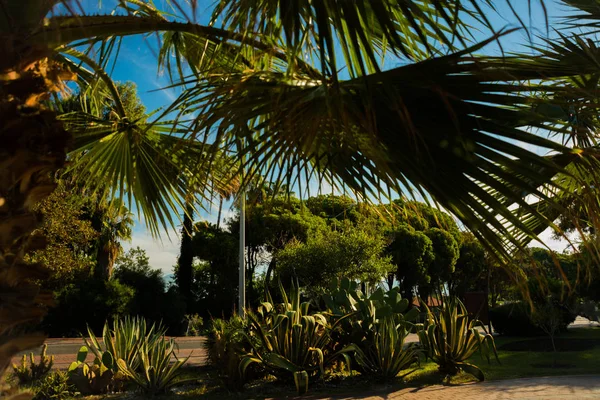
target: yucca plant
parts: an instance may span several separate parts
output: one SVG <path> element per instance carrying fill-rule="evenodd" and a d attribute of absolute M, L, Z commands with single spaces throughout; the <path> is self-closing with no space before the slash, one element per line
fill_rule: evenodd
<path fill-rule="evenodd" d="M 282 372 L 293 376 L 298 394 L 303 394 L 308 390 L 309 377 L 323 376 L 325 372 L 325 366 L 339 356 L 347 356 L 347 353 L 340 352 L 332 353 L 328 351 L 328 346 L 331 340 L 330 331 L 352 314 L 348 314 L 339 318 L 331 326 L 325 315 L 320 313 L 309 313 L 309 303 L 300 301 L 300 292 L 298 287 L 293 284 L 289 299 L 285 290 L 280 282 L 279 286 L 283 300 L 283 304 L 275 305 L 270 301 L 264 302 L 255 313 L 248 312 L 249 324 L 248 330 L 250 338 L 258 338 L 258 344 L 253 344 L 252 352 L 244 356 L 240 363 L 240 368 L 243 374 L 252 363 L 259 363 L 280 377 Z"/>
<path fill-rule="evenodd" d="M 371 338 L 361 343 L 352 344 L 344 349 L 343 352 L 353 353 L 357 362 L 362 369 L 363 373 L 375 376 L 386 380 L 395 378 L 400 372 L 419 362 L 419 349 L 413 342 L 405 346 L 405 340 L 409 332 L 409 328 L 412 324 L 407 325 L 404 321 L 398 323 L 393 316 L 385 316 L 373 325 Z"/>
<path fill-rule="evenodd" d="M 177 379 L 181 372 L 181 367 L 186 363 L 189 358 L 181 359 L 177 359 L 173 362 L 170 361 L 175 355 L 176 344 L 173 338 L 153 342 L 147 341 L 143 341 L 138 351 L 139 365 L 138 370 L 130 368 L 123 359 L 118 359 L 117 364 L 119 369 L 124 375 L 132 380 L 145 395 L 152 395 L 165 393 L 177 383 Z"/>
<path fill-rule="evenodd" d="M 478 349 L 481 356 L 487 358 L 489 363 L 491 353 L 499 361 L 493 336 L 485 331 L 484 327 L 480 320 L 470 318 L 465 306 L 460 300 L 453 298 L 445 301 L 438 313 L 434 312 L 424 305 L 427 312 L 427 319 L 425 324 L 418 324 L 418 337 L 427 357 L 438 364 L 440 372 L 452 376 L 461 371 L 467 372 L 482 382 L 485 378 L 483 372 L 475 365 L 466 362 Z M 484 333 L 480 333 L 479 327 L 483 328 Z"/>

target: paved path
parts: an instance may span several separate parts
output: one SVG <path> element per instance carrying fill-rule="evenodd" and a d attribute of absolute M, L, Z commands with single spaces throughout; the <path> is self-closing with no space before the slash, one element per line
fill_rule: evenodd
<path fill-rule="evenodd" d="M 382 399 L 389 400 L 510 400 L 519 400 L 600 399 L 600 376 L 567 376 L 505 380 L 454 386 L 444 386 L 438 385 L 425 387 L 421 389 L 417 388 L 404 389 L 399 391 L 385 390 L 360 396 L 353 395 L 347 396 L 338 396 L 329 398 L 337 400 L 349 399 L 378 400 Z"/>
<path fill-rule="evenodd" d="M 64 338 L 51 338 L 46 340 L 48 347 L 47 354 L 55 356 L 54 368 L 67 369 L 71 362 L 75 361 L 76 354 L 81 346 L 85 344 L 82 339 Z M 190 365 L 203 365 L 206 361 L 206 352 L 204 348 L 205 337 L 177 337 L 176 342 L 179 346 L 178 358 L 190 356 L 188 363 Z M 33 350 L 37 362 L 39 358 L 40 348 Z M 13 362 L 19 362 L 22 356 L 22 354 L 17 357 L 13 358 Z M 93 360 L 89 354 L 87 360 Z M 31 353 L 28 350 L 27 354 Z"/>

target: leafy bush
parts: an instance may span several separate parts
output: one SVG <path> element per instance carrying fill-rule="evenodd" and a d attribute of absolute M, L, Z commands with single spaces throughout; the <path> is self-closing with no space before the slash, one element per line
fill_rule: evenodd
<path fill-rule="evenodd" d="M 70 398 L 77 389 L 71 385 L 69 381 L 69 375 L 63 371 L 57 370 L 47 375 L 42 379 L 34 390 L 35 392 L 34 400 L 62 400 Z"/>
<path fill-rule="evenodd" d="M 478 350 L 489 360 L 492 351 L 499 363 L 493 337 L 487 333 L 482 335 L 477 328 L 484 325 L 478 320 L 469 320 L 469 316 L 465 306 L 457 299 L 448 299 L 438 313 L 433 313 L 426 305 L 427 315 L 427 322 L 417 331 L 419 339 L 427 357 L 437 363 L 440 371 L 449 375 L 454 375 L 462 370 L 474 376 L 482 382 L 485 378 L 483 372 L 475 365 L 465 362 Z"/>
<path fill-rule="evenodd" d="M 97 355 L 95 359 L 91 365 L 85 362 L 89 351 L 86 346 L 82 346 L 77 354 L 77 358 L 68 368 L 70 382 L 84 395 L 99 394 L 103 394 L 109 392 L 113 386 L 113 380 L 115 377 L 114 368 L 115 360 L 109 352 L 102 353 L 99 358 Z"/>
<path fill-rule="evenodd" d="M 116 280 L 102 281 L 89 278 L 82 280 L 74 284 L 68 285 L 60 291 L 55 293 L 56 307 L 50 308 L 48 314 L 42 323 L 44 331 L 52 337 L 78 337 L 89 327 L 95 332 L 100 332 L 105 321 L 115 316 L 128 314 L 129 305 L 134 295 L 134 290 Z"/>
<path fill-rule="evenodd" d="M 331 338 L 329 332 L 350 315 L 342 316 L 331 326 L 323 313 L 309 313 L 309 303 L 300 303 L 300 294 L 297 287 L 293 286 L 289 298 L 280 282 L 280 291 L 283 298 L 283 304 L 275 305 L 271 302 L 264 302 L 258 308 L 257 313 L 248 313 L 249 323 L 248 330 L 250 337 L 258 339 L 258 344 L 252 343 L 252 351 L 242 358 L 240 368 L 243 375 L 250 364 L 257 363 L 272 371 L 276 376 L 285 377 L 286 374 L 292 374 L 299 394 L 304 394 L 307 390 L 309 378 L 319 375 L 324 376 L 325 366 L 343 353 L 339 352 L 333 353 L 328 351 Z"/>
<path fill-rule="evenodd" d="M 503 335 L 514 336 L 536 336 L 544 334 L 544 330 L 533 320 L 530 306 L 526 302 L 522 302 L 508 303 L 494 308 L 489 311 L 489 316 L 493 327 L 496 332 Z M 556 303 L 555 306 L 562 316 L 559 326 L 559 331 L 565 331 L 568 325 L 575 320 L 575 314 L 566 308 Z"/>
<path fill-rule="evenodd" d="M 136 370 L 132 368 L 121 358 L 117 362 L 119 370 L 127 377 L 131 379 L 145 395 L 153 396 L 153 395 L 165 393 L 177 383 L 177 379 L 181 372 L 181 368 L 187 361 L 189 357 L 182 360 L 178 359 L 172 364 L 171 359 L 174 355 L 176 345 L 173 338 L 166 340 L 164 339 L 155 341 L 143 340 L 138 350 L 139 366 Z"/>
<path fill-rule="evenodd" d="M 133 248 L 118 258 L 115 263 L 115 268 L 112 279 L 116 279 L 122 284 L 126 285 L 134 290 L 134 295 L 127 307 L 127 313 L 130 315 L 142 316 L 148 321 L 156 322 L 161 321 L 162 316 L 174 311 L 175 310 L 166 307 L 165 298 L 165 281 L 162 272 L 158 269 L 152 269 L 149 263 L 149 259 L 144 250 L 137 248 Z"/>
<path fill-rule="evenodd" d="M 218 370 L 220 376 L 223 380 L 226 387 L 238 389 L 242 387 L 244 381 L 239 367 L 242 355 L 249 353 L 251 351 L 251 347 L 245 332 L 247 325 L 246 321 L 237 315 L 226 321 L 219 319 L 213 320 L 209 332 L 207 342 L 208 362 Z"/>
<path fill-rule="evenodd" d="M 54 356 L 47 356 L 47 344 L 44 344 L 40 354 L 40 361 L 36 364 L 33 352 L 30 353 L 29 362 L 27 356 L 23 355 L 20 365 L 13 364 L 13 369 L 15 377 L 18 379 L 20 385 L 27 385 L 40 379 L 50 371 L 53 365 L 54 360 Z"/>
<path fill-rule="evenodd" d="M 196 314 L 191 315 L 184 315 L 187 322 L 187 327 L 186 331 L 185 336 L 200 336 L 203 328 L 204 322 L 203 318 Z"/>

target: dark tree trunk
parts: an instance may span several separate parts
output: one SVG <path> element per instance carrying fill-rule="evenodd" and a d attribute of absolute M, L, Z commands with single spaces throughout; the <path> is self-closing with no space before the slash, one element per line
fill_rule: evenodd
<path fill-rule="evenodd" d="M 109 250 L 107 250 L 101 243 L 100 245 L 97 254 L 96 266 L 94 272 L 94 276 L 98 279 L 108 281 L 111 277 L 114 264 L 114 258 Z"/>
<path fill-rule="evenodd" d="M 265 277 L 265 291 L 269 291 L 269 286 L 271 282 L 271 277 L 276 267 L 276 257 L 272 256 L 271 260 L 268 266 Z"/>
<path fill-rule="evenodd" d="M 192 297 L 191 294 L 191 287 L 193 279 L 193 263 L 194 253 L 192 240 L 193 228 L 193 207 L 190 203 L 186 203 L 186 211 L 183 217 L 183 225 L 181 233 L 181 246 L 178 261 L 177 284 L 181 293 L 185 300 L 188 310 L 190 309 Z"/>
<path fill-rule="evenodd" d="M 220 226 L 221 217 L 222 213 L 223 200 L 223 197 L 220 197 L 219 206 L 218 211 L 217 222 L 216 226 L 218 230 Z"/>

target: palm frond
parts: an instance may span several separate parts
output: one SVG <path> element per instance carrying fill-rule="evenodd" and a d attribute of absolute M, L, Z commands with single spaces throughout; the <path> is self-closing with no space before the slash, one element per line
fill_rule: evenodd
<path fill-rule="evenodd" d="M 225 143 L 239 146 L 239 156 L 247 160 L 244 166 L 250 179 L 254 173 L 264 176 L 293 175 L 292 186 L 298 183 L 304 174 L 324 175 L 364 197 L 375 196 L 387 187 L 403 195 L 419 190 L 453 213 L 483 241 L 504 255 L 508 254 L 503 235 L 512 246 L 522 246 L 522 241 L 513 234 L 514 227 L 528 237 L 536 237 L 535 232 L 510 209 L 512 203 L 524 208 L 529 207 L 525 198 L 532 195 L 545 199 L 560 209 L 542 188 L 557 185 L 551 178 L 571 163 L 577 163 L 580 153 L 529 129 L 539 129 L 559 135 L 569 134 L 563 124 L 569 123 L 538 114 L 531 103 L 530 92 L 544 92 L 549 99 L 566 96 L 570 89 L 544 84 L 541 79 L 573 75 L 571 68 L 561 68 L 560 63 L 541 64 L 535 69 L 526 63 L 468 56 L 476 47 L 462 52 L 326 86 L 309 79 L 268 72 L 231 74 L 227 80 L 207 78 L 185 93 L 189 106 L 199 113 L 196 133 L 217 129 Z M 552 157 L 543 157 L 546 152 L 557 153 Z M 570 105 L 578 99 L 570 98 Z"/>
<path fill-rule="evenodd" d="M 281 38 L 281 46 L 287 49 L 290 60 L 318 58 L 323 76 L 336 80 L 341 69 L 353 78 L 382 70 L 384 56 L 389 53 L 406 60 L 419 61 L 435 55 L 440 55 L 466 47 L 472 37 L 471 27 L 463 21 L 478 22 L 494 32 L 494 28 L 486 15 L 488 11 L 494 11 L 497 3 L 490 0 L 468 0 L 460 1 L 438 0 L 373 0 L 354 2 L 331 0 L 315 2 L 308 0 L 275 0 L 269 1 L 241 0 L 221 0 L 213 13 L 213 23 L 219 20 L 224 28 L 249 35 L 259 34 L 264 37 Z M 508 0 L 508 5 L 523 27 L 527 27 Z M 337 60 L 343 58 L 344 64 Z"/>

